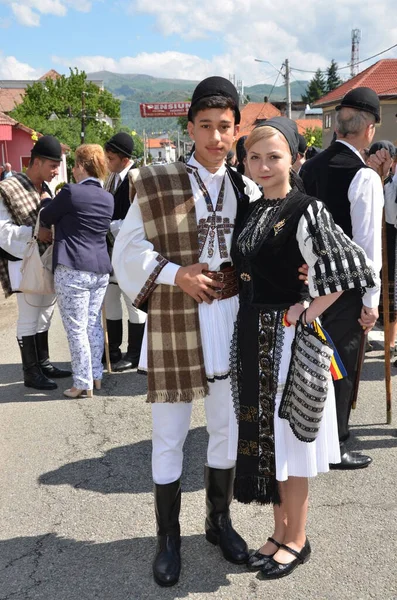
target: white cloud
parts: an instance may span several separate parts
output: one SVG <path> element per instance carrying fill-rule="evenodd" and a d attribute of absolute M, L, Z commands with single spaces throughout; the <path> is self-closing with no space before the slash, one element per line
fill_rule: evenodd
<path fill-rule="evenodd" d="M 4 4 L 9 4 L 14 15 L 19 24 L 30 27 L 39 26 L 41 15 L 51 15 L 59 17 L 65 17 L 69 8 L 82 12 L 90 12 L 92 5 L 91 0 L 24 0 L 19 2 L 15 2 L 8 0 L 2 0 Z"/>
<path fill-rule="evenodd" d="M 121 73 L 134 73 L 147 74 L 156 77 L 178 78 L 185 79 L 199 79 L 212 73 L 213 66 L 211 61 L 196 56 L 173 51 L 169 51 L 161 53 L 151 53 L 143 52 L 134 57 L 125 56 L 117 60 L 110 57 L 102 56 L 82 56 L 70 59 L 56 56 L 52 57 L 53 63 L 67 67 L 77 67 L 88 72 L 92 72 L 102 70 L 106 70 Z"/>
<path fill-rule="evenodd" d="M 36 69 L 28 64 L 20 62 L 13 56 L 5 56 L 0 53 L 0 79 L 8 80 L 15 79 L 19 80 L 28 79 L 37 79 L 42 76 L 45 71 L 44 69 Z"/>
<path fill-rule="evenodd" d="M 392 0 L 384 0 L 378 7 L 372 3 L 366 4 L 359 0 L 334 0 L 326 3 L 309 0 L 285 0 L 281 3 L 273 0 L 178 0 L 162 0 L 158 3 L 145 0 L 132 0 L 130 6 L 132 11 L 151 15 L 160 33 L 166 36 L 177 35 L 186 40 L 211 39 L 221 43 L 225 52 L 211 59 L 212 66 L 226 74 L 232 72 L 249 83 L 260 82 L 265 77 L 277 76 L 276 71 L 265 64 L 253 63 L 253 57 L 268 60 L 278 68 L 287 57 L 293 67 L 310 70 L 326 67 L 334 57 L 341 67 L 350 61 L 351 43 L 351 31 L 354 26 L 362 30 L 361 57 L 367 57 L 395 44 L 397 36 L 397 25 L 389 16 L 394 13 L 395 5 Z M 310 74 L 304 75 L 294 72 L 295 79 L 310 78 Z M 371 64 L 366 62 L 362 69 Z"/>
<path fill-rule="evenodd" d="M 11 3 L 11 8 L 18 22 L 22 25 L 30 27 L 39 26 L 40 22 L 40 18 L 38 14 L 32 10 L 29 6 L 17 3 L 13 2 L 15 3 Z"/>

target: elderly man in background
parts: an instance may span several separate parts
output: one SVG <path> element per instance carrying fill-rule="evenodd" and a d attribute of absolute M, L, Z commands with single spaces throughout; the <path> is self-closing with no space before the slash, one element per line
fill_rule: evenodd
<path fill-rule="evenodd" d="M 373 264 L 377 274 L 380 270 L 382 262 L 381 251 L 381 236 L 383 201 L 383 191 L 380 178 L 363 160 L 361 151 L 371 145 L 375 132 L 375 124 L 380 122 L 380 103 L 376 94 L 371 88 L 361 87 L 348 92 L 337 107 L 336 140 L 331 146 L 302 166 L 300 173 L 307 193 L 322 200 L 332 215 L 335 221 L 352 240 L 362 247 Z M 322 322 L 334 342 L 347 371 L 347 377 L 334 382 L 335 387 L 338 427 L 341 450 L 341 462 L 330 467 L 341 469 L 355 469 L 367 467 L 372 461 L 370 457 L 348 451 L 345 444 L 349 437 L 349 419 L 354 396 L 356 380 L 360 372 L 359 358 L 362 335 L 370 331 L 378 318 L 379 291 L 367 290 L 363 296 L 355 290 L 350 290 L 342 295 L 323 315 Z"/>

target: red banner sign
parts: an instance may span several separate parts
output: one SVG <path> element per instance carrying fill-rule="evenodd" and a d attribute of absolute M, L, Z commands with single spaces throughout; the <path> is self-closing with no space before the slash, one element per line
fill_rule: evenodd
<path fill-rule="evenodd" d="M 187 116 L 190 105 L 190 102 L 170 102 L 166 103 L 140 104 L 140 111 L 141 117 L 145 118 L 150 117 L 174 117 Z"/>

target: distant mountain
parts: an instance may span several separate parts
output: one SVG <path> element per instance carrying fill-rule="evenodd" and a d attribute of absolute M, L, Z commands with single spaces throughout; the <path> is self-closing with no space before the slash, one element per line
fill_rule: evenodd
<path fill-rule="evenodd" d="M 148 75 L 132 74 L 119 74 L 106 71 L 100 71 L 87 74 L 90 79 L 103 80 L 105 88 L 113 93 L 121 102 L 122 123 L 141 135 L 144 129 L 148 134 L 164 132 L 171 132 L 177 130 L 177 120 L 173 118 L 150 118 L 144 119 L 140 117 L 139 104 L 144 103 L 180 101 L 189 100 L 198 81 L 177 79 L 157 78 Z M 268 84 L 259 84 L 252 86 L 246 86 L 244 92 L 252 102 L 262 102 L 266 95 L 270 102 L 281 101 L 285 100 L 286 90 L 284 85 L 276 87 Z M 293 81 L 291 85 L 291 97 L 293 101 L 300 101 L 306 89 L 308 81 Z"/>

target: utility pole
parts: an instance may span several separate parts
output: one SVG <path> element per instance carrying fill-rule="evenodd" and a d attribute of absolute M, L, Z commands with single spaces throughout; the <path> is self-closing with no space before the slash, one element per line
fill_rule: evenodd
<path fill-rule="evenodd" d="M 85 124 L 86 120 L 85 107 L 85 96 L 86 92 L 82 91 L 82 104 L 81 123 L 81 144 L 85 144 Z"/>
<path fill-rule="evenodd" d="M 287 117 L 291 119 L 291 98 L 290 77 L 290 72 L 289 61 L 290 60 L 286 59 L 284 64 L 285 68 L 285 74 L 284 78 L 285 78 L 286 93 L 287 113 Z"/>
<path fill-rule="evenodd" d="M 146 132 L 144 128 L 143 132 L 143 136 L 144 154 L 144 164 L 146 167 L 147 163 L 147 149 L 146 136 Z"/>

